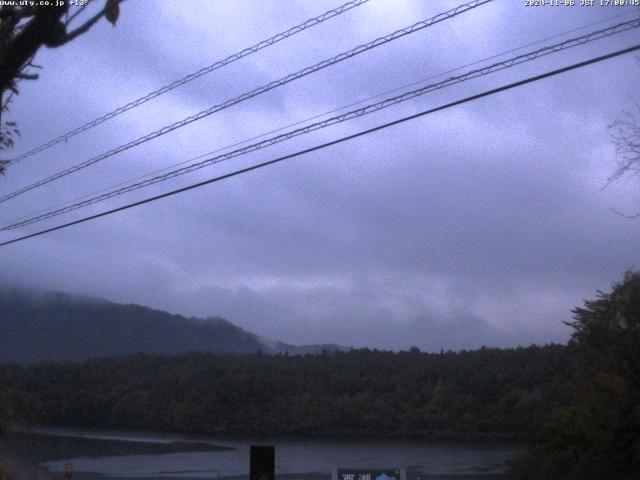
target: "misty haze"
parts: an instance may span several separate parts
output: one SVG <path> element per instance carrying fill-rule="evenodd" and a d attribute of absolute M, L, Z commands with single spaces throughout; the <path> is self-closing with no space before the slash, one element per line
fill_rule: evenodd
<path fill-rule="evenodd" d="M 220 1 L 57 0 L 0 4 L 0 479 L 187 478 L 275 480 L 412 480 L 636 479 L 640 468 L 640 185 L 636 174 L 640 165 L 640 13 L 638 0 L 482 0 Z"/>

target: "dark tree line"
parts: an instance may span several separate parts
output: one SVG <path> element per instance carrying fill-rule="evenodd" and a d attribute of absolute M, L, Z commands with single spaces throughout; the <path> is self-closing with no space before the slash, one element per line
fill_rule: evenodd
<path fill-rule="evenodd" d="M 513 466 L 513 479 L 596 480 L 606 479 L 637 480 L 640 469 L 640 272 L 630 272 L 607 293 L 599 292 L 597 298 L 574 310 L 573 335 L 568 345 L 437 353 L 377 351 L 365 349 L 312 355 L 221 355 L 194 353 L 173 357 L 146 354 L 81 362 L 42 363 L 28 366 L 0 364 L 0 380 L 6 394 L 0 400 L 8 409 L 12 421 L 35 425 L 166 431 L 239 436 L 316 436 L 442 439 L 527 439 L 531 443 L 527 453 Z"/>
<path fill-rule="evenodd" d="M 569 348 L 576 352 L 580 367 L 577 372 L 575 400 L 569 405 L 559 410 L 543 424 L 526 456 L 516 467 L 517 478 L 534 480 L 545 478 L 568 480 L 637 480 L 640 476 L 640 272 L 628 272 L 623 281 L 614 285 L 610 293 L 599 292 L 597 300 L 586 301 L 584 307 L 574 309 L 574 321 L 568 323 L 575 329 Z"/>
<path fill-rule="evenodd" d="M 244 436 L 255 435 L 291 435 L 357 437 L 405 437 L 455 439 L 486 438 L 525 438 L 548 413 L 568 404 L 573 398 L 572 379 L 576 361 L 564 346 L 550 345 L 504 350 L 487 348 L 457 353 L 427 354 L 416 349 L 399 353 L 376 351 L 366 349 L 304 356 L 278 355 L 220 356 L 196 353 L 174 357 L 139 355 L 126 358 L 93 360 L 81 363 L 45 363 L 29 366 L 4 365 L 0 369 L 0 380 L 6 387 L 12 406 L 14 419 L 37 424 L 97 428 L 149 430 Z"/>

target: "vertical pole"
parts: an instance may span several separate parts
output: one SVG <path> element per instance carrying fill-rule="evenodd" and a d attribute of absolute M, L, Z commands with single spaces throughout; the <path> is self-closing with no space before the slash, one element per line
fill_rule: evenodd
<path fill-rule="evenodd" d="M 250 446 L 250 480 L 275 480 L 275 450 L 274 446 Z"/>

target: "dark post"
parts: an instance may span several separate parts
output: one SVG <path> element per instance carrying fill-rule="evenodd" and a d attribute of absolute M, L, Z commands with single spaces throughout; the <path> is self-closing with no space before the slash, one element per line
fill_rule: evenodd
<path fill-rule="evenodd" d="M 71 479 L 73 474 L 73 465 L 69 463 L 68 463 L 64 465 L 65 478 L 66 477 L 67 479 Z"/>
<path fill-rule="evenodd" d="M 275 480 L 275 450 L 274 446 L 250 446 L 250 480 Z"/>

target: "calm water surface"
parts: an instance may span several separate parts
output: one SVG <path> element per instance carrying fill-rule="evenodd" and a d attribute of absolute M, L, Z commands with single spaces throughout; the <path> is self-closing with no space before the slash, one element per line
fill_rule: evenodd
<path fill-rule="evenodd" d="M 232 448 L 219 451 L 109 456 L 73 457 L 51 461 L 44 460 L 39 463 L 53 472 L 63 472 L 65 463 L 73 463 L 76 473 L 97 473 L 109 476 L 132 477 L 160 477 L 163 471 L 172 476 L 183 474 L 190 477 L 214 478 L 225 476 L 247 475 L 249 468 L 249 445 L 271 444 L 276 446 L 276 471 L 281 474 L 304 473 L 330 473 L 333 468 L 344 467 L 382 468 L 395 467 L 435 474 L 464 474 L 497 473 L 505 471 L 509 463 L 520 451 L 520 447 L 491 444 L 467 444 L 463 445 L 428 443 L 413 441 L 341 441 L 319 440 L 252 440 L 241 441 L 202 437 L 157 434 L 150 435 L 116 432 L 95 432 L 61 429 L 43 429 L 38 432 L 53 436 L 46 440 L 54 442 L 57 436 L 70 436 L 83 439 L 122 440 L 135 444 L 144 443 L 166 444 L 173 442 L 197 442 Z"/>

